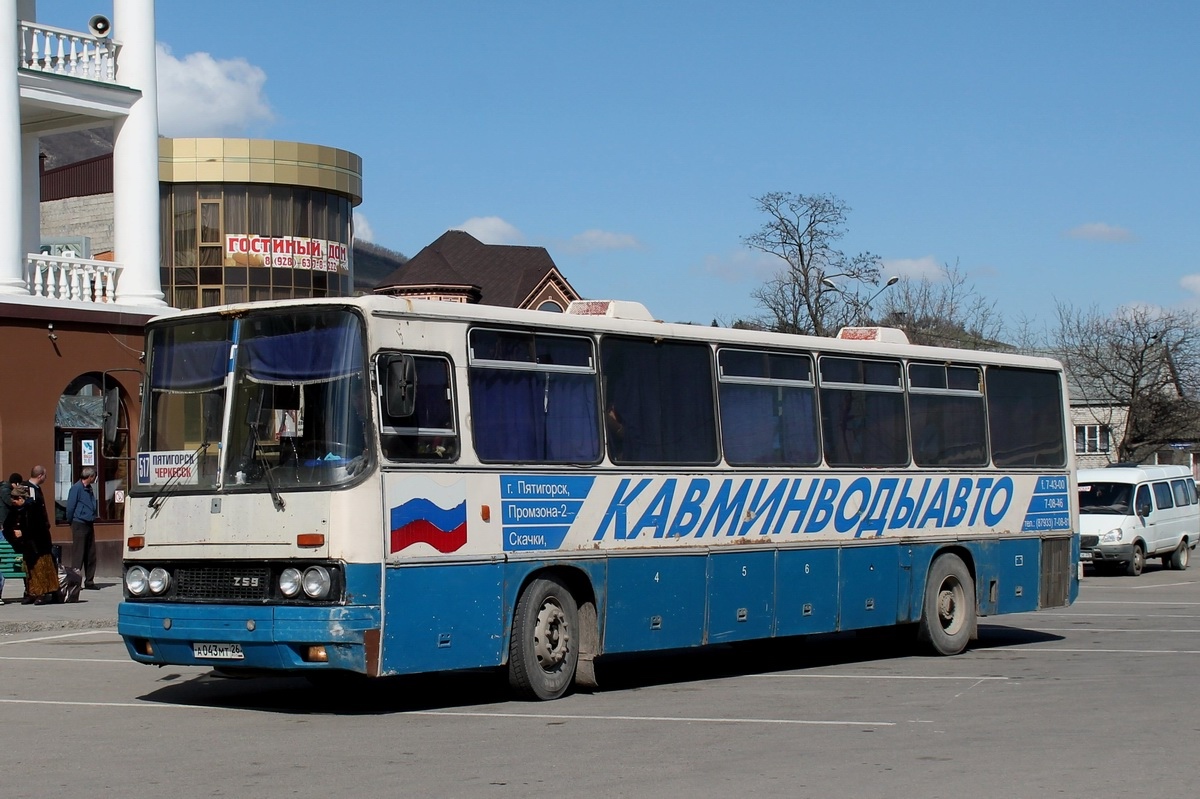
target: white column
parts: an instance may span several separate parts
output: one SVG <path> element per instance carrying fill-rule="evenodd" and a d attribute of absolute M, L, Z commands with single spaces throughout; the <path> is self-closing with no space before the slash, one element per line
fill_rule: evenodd
<path fill-rule="evenodd" d="M 9 65 L 0 69 L 0 76 L 7 70 L 8 78 L 0 78 L 0 294 L 28 294 L 24 278 L 24 261 L 22 219 L 22 167 L 18 71 L 19 49 L 16 31 L 19 14 L 17 0 L 0 0 L 0 26 L 11 26 L 0 38 L 0 65 Z"/>
<path fill-rule="evenodd" d="M 122 46 L 118 56 L 116 79 L 119 84 L 140 90 L 142 95 L 132 106 L 128 115 L 114 124 L 114 260 L 123 267 L 119 280 L 116 301 L 120 304 L 165 307 L 160 279 L 160 242 L 158 158 L 158 116 L 155 41 L 154 0 L 113 0 L 113 34 Z"/>
<path fill-rule="evenodd" d="M 22 180 L 22 253 L 38 253 L 41 244 L 40 216 L 40 138 L 35 134 L 24 134 L 21 138 Z"/>

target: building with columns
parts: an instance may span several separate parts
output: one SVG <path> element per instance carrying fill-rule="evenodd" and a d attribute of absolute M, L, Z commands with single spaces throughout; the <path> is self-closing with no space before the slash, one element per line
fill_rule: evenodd
<path fill-rule="evenodd" d="M 6 194 L 0 207 L 0 283 L 0 331 L 4 355 L 0 378 L 0 471 L 28 476 L 33 465 L 44 465 L 49 473 L 44 485 L 55 541 L 70 549 L 70 527 L 59 518 L 66 491 L 85 465 L 96 467 L 100 519 L 96 526 L 103 575 L 120 571 L 124 487 L 128 485 L 129 454 L 136 431 L 129 428 L 138 415 L 143 325 L 153 316 L 171 311 L 160 287 L 159 176 L 154 0 L 113 0 L 113 20 L 80 20 L 79 31 L 38 24 L 36 0 L 0 0 L 0 16 L 16 29 L 0 39 L 0 63 L 10 64 L 9 78 L 0 80 L 0 190 Z M 39 186 L 40 138 L 49 134 L 110 126 L 113 144 L 112 260 L 93 260 L 75 252 L 42 254 Z"/>

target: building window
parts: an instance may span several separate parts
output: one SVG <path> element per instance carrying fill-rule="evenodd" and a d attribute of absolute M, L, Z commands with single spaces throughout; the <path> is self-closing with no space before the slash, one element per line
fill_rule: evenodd
<path fill-rule="evenodd" d="M 176 308 L 188 309 L 246 300 L 283 299 L 351 295 L 351 200 L 338 194 L 291 187 L 233 183 L 229 184 L 183 184 L 163 189 L 162 208 L 164 215 L 163 290 Z"/>
<path fill-rule="evenodd" d="M 1105 425 L 1094 424 L 1090 425 L 1076 425 L 1075 429 L 1076 445 L 1076 454 L 1085 454 L 1106 453 L 1110 452 L 1110 428 Z"/>

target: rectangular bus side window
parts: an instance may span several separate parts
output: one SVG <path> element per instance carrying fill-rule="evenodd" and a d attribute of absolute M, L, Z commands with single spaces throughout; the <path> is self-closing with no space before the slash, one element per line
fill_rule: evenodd
<path fill-rule="evenodd" d="M 998 467 L 1065 466 L 1066 458 L 1060 373 L 1054 371 L 994 366 L 989 366 L 985 374 L 987 407 L 993 463 Z"/>
<path fill-rule="evenodd" d="M 456 460 L 459 446 L 455 416 L 452 374 L 449 361 L 444 357 L 390 355 L 378 358 L 377 382 L 381 393 L 380 411 L 381 415 L 380 440 L 384 457 L 393 461 L 422 460 Z M 394 417 L 389 414 L 389 404 L 394 411 L 401 404 L 388 396 L 389 385 L 388 376 L 392 364 L 402 358 L 410 360 L 412 364 L 410 375 L 416 385 L 392 386 L 393 391 L 401 389 L 409 392 L 412 412 L 405 416 Z"/>
<path fill-rule="evenodd" d="M 731 349 L 721 349 L 718 354 L 718 394 L 720 410 L 722 447 L 727 461 L 734 465 L 815 465 L 820 459 L 817 430 L 815 389 L 810 356 L 802 355 Z"/>
<path fill-rule="evenodd" d="M 988 464 L 986 441 L 987 433 L 986 413 L 982 389 L 982 373 L 978 367 L 927 363 L 909 363 L 909 420 L 914 462 L 919 466 L 983 466 Z"/>
<path fill-rule="evenodd" d="M 878 467 L 907 465 L 909 458 L 908 425 L 906 419 L 901 366 L 899 362 L 824 356 L 819 362 L 821 418 L 825 458 L 830 466 L 871 466 Z"/>
<path fill-rule="evenodd" d="M 471 400 L 471 420 L 475 452 L 481 461 L 497 463 L 595 463 L 600 457 L 599 384 L 591 338 L 478 328 L 470 331 L 469 395 Z"/>
<path fill-rule="evenodd" d="M 605 418 L 609 456 L 614 463 L 713 464 L 718 458 L 712 350 L 707 343 L 610 337 L 602 339 L 601 356 L 605 395 Z"/>

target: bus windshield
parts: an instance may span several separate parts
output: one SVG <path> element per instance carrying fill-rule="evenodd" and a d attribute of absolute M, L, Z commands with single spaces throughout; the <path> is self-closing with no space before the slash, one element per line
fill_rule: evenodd
<path fill-rule="evenodd" d="M 151 373 L 146 421 L 139 456 L 138 486 L 144 488 L 176 483 L 181 490 L 264 490 L 272 485 L 280 490 L 340 484 L 355 478 L 369 463 L 368 405 L 362 324 L 358 317 L 342 309 L 313 309 L 299 313 L 260 312 L 233 319 L 189 321 L 157 328 L 150 335 Z"/>

